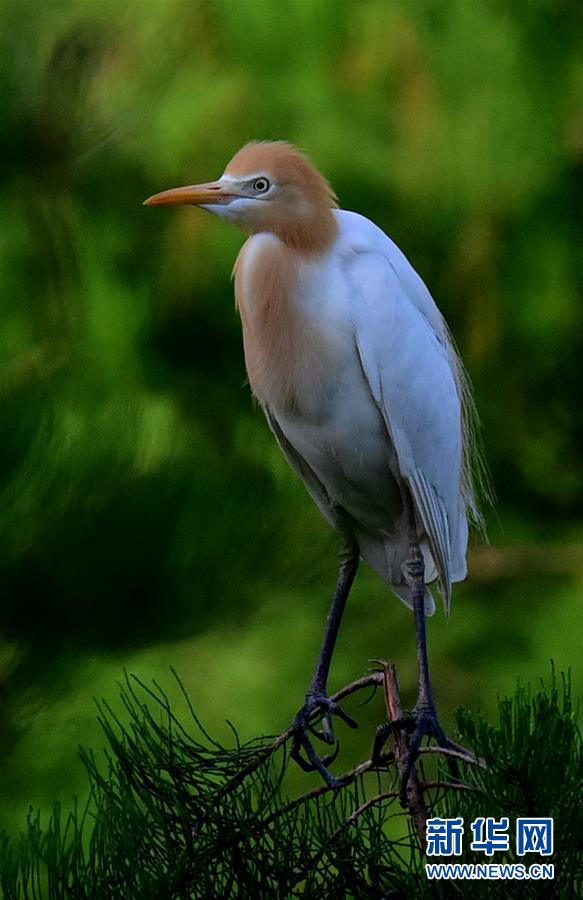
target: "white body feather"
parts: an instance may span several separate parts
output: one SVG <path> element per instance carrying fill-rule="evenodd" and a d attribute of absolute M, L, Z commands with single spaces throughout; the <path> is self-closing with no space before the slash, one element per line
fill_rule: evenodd
<path fill-rule="evenodd" d="M 418 519 L 418 534 L 425 561 L 425 582 L 437 580 L 448 610 L 452 583 L 465 578 L 468 529 L 466 507 L 471 503 L 463 489 L 463 402 L 456 357 L 442 317 L 424 284 L 396 245 L 375 224 L 355 213 L 335 209 L 338 231 L 335 241 L 323 256 L 302 259 L 290 300 L 311 328 L 325 340 L 326 367 L 312 359 L 312 370 L 320 373 L 315 381 L 305 378 L 298 382 L 294 407 L 279 401 L 277 394 L 260 398 L 270 424 L 286 457 L 328 520 L 341 531 L 347 524 L 358 541 L 363 558 L 381 575 L 404 602 L 411 606 L 411 593 L 403 568 L 408 548 L 400 485 L 409 486 Z M 242 277 L 243 286 L 258 254 L 277 237 L 259 233 L 248 240 Z M 426 590 L 426 612 L 434 611 L 433 597 Z"/>

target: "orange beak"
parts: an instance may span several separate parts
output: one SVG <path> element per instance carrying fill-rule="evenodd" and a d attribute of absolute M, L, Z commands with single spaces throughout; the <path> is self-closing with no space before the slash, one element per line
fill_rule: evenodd
<path fill-rule="evenodd" d="M 143 205 L 219 205 L 228 203 L 238 195 L 227 191 L 226 186 L 217 181 L 203 184 L 175 188 L 155 194 L 144 201 Z"/>

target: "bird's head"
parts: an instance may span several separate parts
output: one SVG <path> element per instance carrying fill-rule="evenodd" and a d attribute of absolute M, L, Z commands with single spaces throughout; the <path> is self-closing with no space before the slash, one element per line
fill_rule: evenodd
<path fill-rule="evenodd" d="M 305 154 L 285 141 L 253 142 L 246 145 L 233 157 L 220 178 L 216 181 L 172 189 L 154 195 L 145 201 L 145 205 L 193 205 L 198 206 L 232 222 L 247 234 L 266 232 L 273 233 L 288 245 L 307 252 L 320 252 L 328 246 L 336 233 L 336 224 L 331 209 L 337 206 L 336 198 L 328 182 L 318 171 Z"/>

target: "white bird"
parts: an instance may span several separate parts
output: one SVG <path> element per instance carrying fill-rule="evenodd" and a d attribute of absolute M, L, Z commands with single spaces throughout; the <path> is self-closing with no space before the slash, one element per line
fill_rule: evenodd
<path fill-rule="evenodd" d="M 358 213 L 338 209 L 332 188 L 304 154 L 284 141 L 248 143 L 235 155 L 218 181 L 165 191 L 147 199 L 146 204 L 195 204 L 235 224 L 249 236 L 234 267 L 236 304 L 241 317 L 246 365 L 250 385 L 286 458 L 326 518 L 342 536 L 339 575 L 316 669 L 304 704 L 294 720 L 296 732 L 295 758 L 306 768 L 317 768 L 331 786 L 338 783 L 305 734 L 316 709 L 323 714 L 322 739 L 333 742 L 331 715 L 336 713 L 354 728 L 357 723 L 327 697 L 327 679 L 342 614 L 361 555 L 415 614 L 419 676 L 418 700 L 411 718 L 413 759 L 424 734 L 450 746 L 438 722 L 429 679 L 424 618 L 436 608 L 428 584 L 435 583 L 449 612 L 452 584 L 465 578 L 469 520 L 479 521 L 472 476 L 475 447 L 472 426 L 473 406 L 463 369 L 442 316 L 425 285 L 398 247 L 376 225 Z M 299 753 L 303 746 L 308 762 Z"/>

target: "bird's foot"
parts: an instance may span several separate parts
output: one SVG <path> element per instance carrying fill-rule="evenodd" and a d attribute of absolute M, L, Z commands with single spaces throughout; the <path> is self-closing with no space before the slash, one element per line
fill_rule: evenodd
<path fill-rule="evenodd" d="M 400 802 L 403 807 L 407 807 L 407 790 L 410 779 L 414 771 L 423 738 L 434 739 L 439 747 L 466 756 L 469 762 L 473 761 L 472 755 L 465 749 L 447 737 L 438 719 L 434 704 L 418 704 L 412 712 L 405 713 L 402 718 L 389 723 L 385 723 L 378 728 L 372 755 L 373 765 L 383 765 L 382 750 L 389 736 L 398 732 L 405 732 L 408 736 L 406 751 L 401 772 Z M 455 780 L 459 780 L 459 768 L 456 758 L 448 756 L 447 761 L 451 777 Z"/>
<path fill-rule="evenodd" d="M 352 728 L 358 728 L 358 723 L 344 711 L 340 705 L 323 694 L 315 692 L 308 692 L 305 703 L 296 715 L 293 722 L 294 733 L 291 756 L 305 772 L 318 771 L 328 786 L 334 788 L 342 787 L 343 782 L 331 774 L 328 767 L 333 763 L 339 753 L 339 743 L 335 740 L 331 717 L 335 715 Z M 308 732 L 318 739 L 329 745 L 336 743 L 336 747 L 332 753 L 322 758 L 318 754 L 308 736 Z M 321 715 L 321 725 L 319 729 L 315 728 L 314 723 Z"/>

